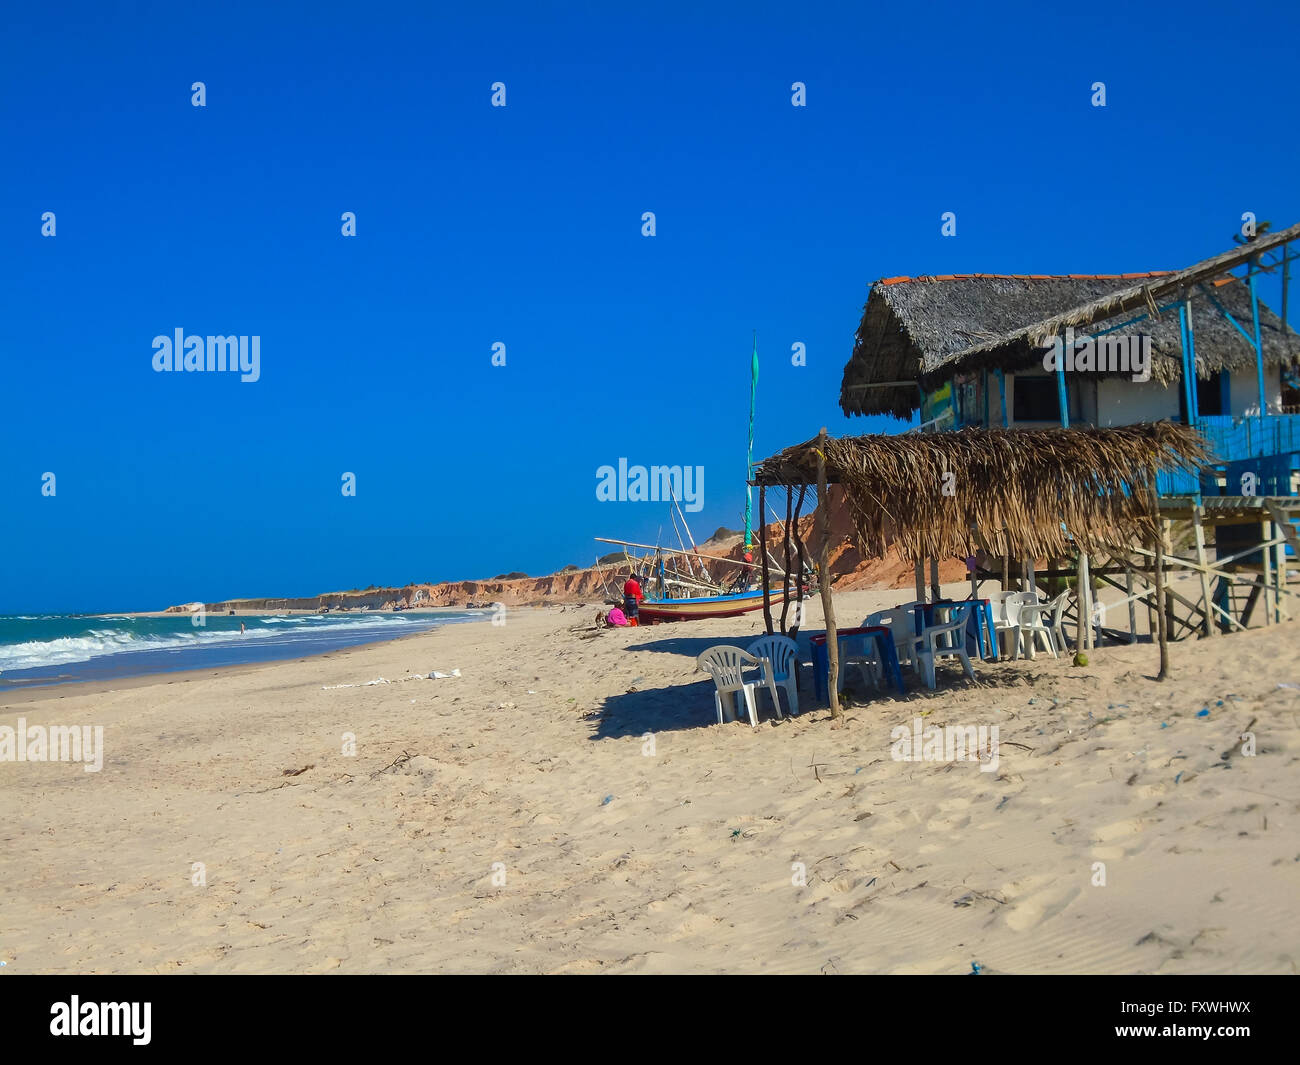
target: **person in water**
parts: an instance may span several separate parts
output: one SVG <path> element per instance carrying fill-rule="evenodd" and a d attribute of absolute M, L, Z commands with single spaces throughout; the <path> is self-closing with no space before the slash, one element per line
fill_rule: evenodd
<path fill-rule="evenodd" d="M 635 576 L 631 576 L 624 584 L 623 589 L 624 600 L 623 611 L 631 626 L 638 626 L 639 604 L 644 598 L 643 592 Z"/>

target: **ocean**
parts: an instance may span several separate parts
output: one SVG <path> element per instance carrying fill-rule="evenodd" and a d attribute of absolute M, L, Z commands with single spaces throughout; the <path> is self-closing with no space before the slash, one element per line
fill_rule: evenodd
<path fill-rule="evenodd" d="M 425 631 L 449 623 L 483 619 L 489 611 L 440 610 L 435 612 L 236 616 L 208 614 L 196 626 L 197 615 L 178 614 L 154 617 L 71 615 L 0 615 L 0 691 L 86 680 L 100 680 L 291 659 Z"/>

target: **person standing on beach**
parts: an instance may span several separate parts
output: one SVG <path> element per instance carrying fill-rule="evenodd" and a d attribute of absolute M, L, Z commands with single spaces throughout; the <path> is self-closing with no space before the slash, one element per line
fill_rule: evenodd
<path fill-rule="evenodd" d="M 630 625 L 635 627 L 639 625 L 638 619 L 639 613 L 639 602 L 645 599 L 642 590 L 635 576 L 631 576 L 624 584 L 623 589 L 624 600 L 623 611 L 627 618 Z"/>

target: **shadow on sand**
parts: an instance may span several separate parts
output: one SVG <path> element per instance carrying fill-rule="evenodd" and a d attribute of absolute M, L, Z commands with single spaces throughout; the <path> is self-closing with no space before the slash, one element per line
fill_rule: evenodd
<path fill-rule="evenodd" d="M 717 725 L 713 682 L 701 672 L 678 684 L 662 688 L 633 691 L 605 699 L 600 716 L 593 721 L 592 739 L 610 739 L 708 727 Z M 1043 678 L 1027 659 L 1020 668 L 1005 669 L 972 657 L 977 679 L 972 685 L 955 664 L 947 661 L 940 666 L 939 688 L 931 693 L 914 673 L 904 671 L 907 693 L 901 697 L 891 686 L 876 692 L 850 672 L 846 679 L 849 698 L 857 709 L 878 701 L 923 701 L 973 687 L 997 690 L 1024 688 Z M 703 650 L 725 644 L 746 648 L 760 637 L 752 632 L 731 639 L 724 636 L 672 636 L 631 645 L 627 650 L 677 655 L 687 667 Z M 797 640 L 800 662 L 799 694 L 801 712 L 826 708 L 826 702 L 815 699 L 809 642 L 802 632 Z M 771 720 L 778 724 L 766 692 L 759 693 L 758 716 L 760 723 Z"/>

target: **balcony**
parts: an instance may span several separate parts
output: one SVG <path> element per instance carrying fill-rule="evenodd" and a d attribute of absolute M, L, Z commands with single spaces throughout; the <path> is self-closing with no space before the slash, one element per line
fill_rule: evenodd
<path fill-rule="evenodd" d="M 1157 488 L 1161 496 L 1228 495 L 1246 494 L 1284 496 L 1296 494 L 1293 487 L 1296 472 L 1300 472 L 1300 413 L 1284 413 L 1279 415 L 1247 416 L 1237 419 L 1227 416 L 1203 417 L 1197 421 L 1197 428 L 1205 438 L 1216 465 L 1199 478 L 1181 472 L 1163 473 L 1157 477 Z M 1246 493 L 1242 489 L 1241 478 L 1244 473 L 1255 477 L 1254 492 Z"/>

